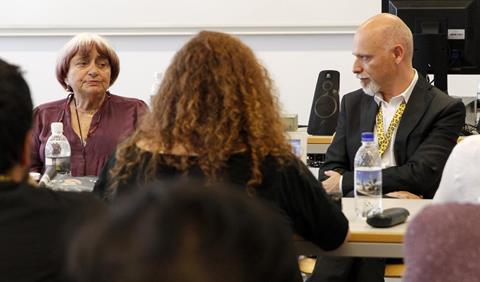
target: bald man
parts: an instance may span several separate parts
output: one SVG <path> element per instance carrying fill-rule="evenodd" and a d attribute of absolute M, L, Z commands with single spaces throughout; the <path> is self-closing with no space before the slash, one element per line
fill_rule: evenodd
<path fill-rule="evenodd" d="M 413 47 L 412 33 L 402 20 L 392 14 L 380 14 L 369 19 L 359 27 L 354 37 L 353 52 L 354 57 L 353 72 L 360 81 L 361 89 L 345 95 L 342 100 L 340 115 L 334 139 L 326 154 L 326 159 L 319 176 L 326 191 L 342 191 L 344 195 L 353 196 L 354 182 L 354 157 L 361 144 L 361 132 L 373 132 L 383 149 L 382 162 L 383 193 L 393 197 L 406 198 L 432 198 L 438 186 L 445 163 L 455 144 L 465 120 L 465 109 L 461 101 L 452 98 L 430 84 L 412 67 Z M 337 268 L 338 262 L 332 263 L 332 259 L 322 258 L 317 263 L 317 268 L 322 268 L 312 281 L 383 281 L 383 262 L 372 264 L 371 260 L 356 259 L 345 262 L 343 269 Z"/>
<path fill-rule="evenodd" d="M 360 146 L 362 132 L 374 132 L 377 140 L 384 140 L 384 150 L 382 158 L 383 193 L 396 197 L 415 197 L 432 198 L 438 186 L 445 163 L 458 138 L 465 119 L 465 109 L 460 100 L 453 99 L 430 84 L 412 67 L 413 41 L 411 32 L 402 20 L 392 14 L 380 14 L 369 19 L 359 27 L 354 37 L 353 52 L 354 58 L 353 71 L 363 88 L 343 96 L 340 115 L 334 139 L 326 154 L 326 160 L 322 168 L 324 174 L 323 185 L 327 191 L 340 190 L 346 195 L 353 193 L 353 163 L 355 154 Z"/>

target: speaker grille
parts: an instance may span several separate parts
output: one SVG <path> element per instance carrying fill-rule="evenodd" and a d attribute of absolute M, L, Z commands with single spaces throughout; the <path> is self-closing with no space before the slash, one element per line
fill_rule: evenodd
<path fill-rule="evenodd" d="M 307 132 L 312 135 L 331 135 L 335 132 L 339 110 L 339 72 L 334 70 L 326 70 L 320 72 L 318 77 L 311 109 Z"/>
<path fill-rule="evenodd" d="M 338 107 L 337 100 L 333 97 L 329 95 L 322 95 L 320 98 L 315 101 L 315 105 L 314 110 L 315 114 L 318 118 L 325 119 L 332 117 L 338 111 Z"/>

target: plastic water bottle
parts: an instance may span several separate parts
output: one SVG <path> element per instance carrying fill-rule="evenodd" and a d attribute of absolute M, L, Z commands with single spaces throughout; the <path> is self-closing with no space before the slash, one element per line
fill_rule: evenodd
<path fill-rule="evenodd" d="M 355 156 L 354 163 L 354 182 L 355 204 L 355 211 L 358 216 L 364 218 L 370 215 L 382 212 L 382 178 L 381 157 L 377 145 L 374 141 L 373 133 L 369 132 L 364 132 L 362 135 L 362 145 L 358 150 Z"/>
<path fill-rule="evenodd" d="M 54 168 L 56 172 L 59 177 L 65 176 L 69 176 L 71 173 L 71 161 L 70 163 L 71 149 L 69 143 L 67 139 L 63 134 L 63 124 L 60 122 L 53 122 L 51 125 L 51 135 L 48 139 L 45 148 L 45 171 L 49 171 L 49 168 Z"/>

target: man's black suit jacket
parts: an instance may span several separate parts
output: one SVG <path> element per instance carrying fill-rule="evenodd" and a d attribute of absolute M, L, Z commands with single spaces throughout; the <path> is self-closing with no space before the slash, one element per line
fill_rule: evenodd
<path fill-rule="evenodd" d="M 410 97 L 397 130 L 394 144 L 394 152 L 397 166 L 383 169 L 382 173 L 384 194 L 395 191 L 407 191 L 428 198 L 432 198 L 438 186 L 444 166 L 451 151 L 455 145 L 464 123 L 465 117 L 465 108 L 462 102 L 447 95 L 438 89 L 432 86 L 423 78 L 419 77 Z M 342 187 L 344 195 L 353 191 L 354 179 L 353 171 L 354 157 L 361 144 L 361 132 L 373 132 L 378 106 L 373 97 L 366 94 L 360 89 L 344 96 L 342 100 L 340 113 L 335 136 L 326 153 L 326 160 L 320 171 L 320 179 L 325 177 L 323 172 L 327 170 L 335 170 L 343 174 Z"/>

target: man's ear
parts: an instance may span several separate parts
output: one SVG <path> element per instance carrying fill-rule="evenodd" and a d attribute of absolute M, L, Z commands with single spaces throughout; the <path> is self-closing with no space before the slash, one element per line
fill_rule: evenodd
<path fill-rule="evenodd" d="M 30 128 L 25 135 L 23 150 L 19 160 L 20 164 L 28 169 L 30 168 L 31 162 L 31 158 L 32 138 L 32 131 Z"/>
<path fill-rule="evenodd" d="M 393 54 L 395 58 L 395 63 L 398 64 L 404 60 L 405 54 L 405 50 L 403 46 L 399 44 L 396 44 L 393 48 Z"/>

